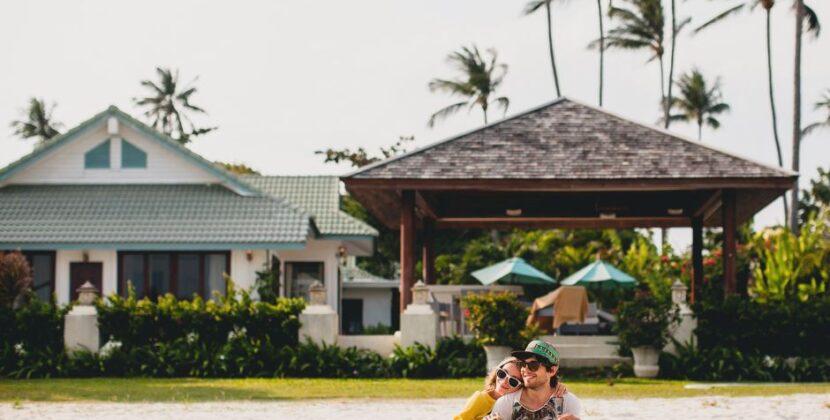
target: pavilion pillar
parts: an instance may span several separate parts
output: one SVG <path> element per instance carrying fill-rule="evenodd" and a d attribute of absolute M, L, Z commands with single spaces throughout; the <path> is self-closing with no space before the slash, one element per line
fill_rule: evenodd
<path fill-rule="evenodd" d="M 434 250 L 435 234 L 435 220 L 426 216 L 423 220 L 422 255 L 422 279 L 426 285 L 435 284 L 435 254 Z"/>
<path fill-rule="evenodd" d="M 703 272 L 703 259 L 702 255 L 703 243 L 703 216 L 697 216 L 692 219 L 692 275 L 690 287 L 690 302 L 695 303 L 697 296 L 702 286 L 704 277 Z"/>
<path fill-rule="evenodd" d="M 723 233 L 723 247 L 722 251 L 724 279 L 724 294 L 728 295 L 736 293 L 736 255 L 737 251 L 736 242 L 737 221 L 736 210 L 736 193 L 734 189 L 725 189 L 722 193 L 722 211 Z"/>
<path fill-rule="evenodd" d="M 404 190 L 401 195 L 400 234 L 400 312 L 403 312 L 412 301 L 412 288 L 414 285 L 415 252 L 414 248 L 415 242 L 415 214 L 414 210 L 415 206 L 415 195 L 413 190 Z"/>

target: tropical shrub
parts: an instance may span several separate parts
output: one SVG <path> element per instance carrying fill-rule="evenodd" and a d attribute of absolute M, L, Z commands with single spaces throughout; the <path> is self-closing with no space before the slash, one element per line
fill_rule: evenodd
<path fill-rule="evenodd" d="M 483 345 L 496 345 L 520 348 L 524 345 L 526 340 L 523 334 L 529 310 L 520 303 L 515 295 L 508 293 L 501 293 L 489 292 L 481 294 L 469 294 L 462 299 L 462 306 L 467 313 L 467 321 L 477 341 Z"/>
<path fill-rule="evenodd" d="M 64 374 L 65 363 L 63 337 L 63 319 L 69 307 L 61 308 L 35 298 L 15 309 L 0 307 L 0 376 L 23 378 L 60 376 Z"/>
<path fill-rule="evenodd" d="M 786 229 L 767 229 L 755 235 L 751 245 L 755 266 L 754 271 L 754 284 L 749 291 L 756 300 L 763 302 L 796 298 L 805 301 L 813 297 L 827 294 L 830 277 L 830 211 L 826 210 L 818 215 L 814 214 L 802 225 L 798 237 Z"/>
<path fill-rule="evenodd" d="M 631 348 L 645 346 L 662 349 L 670 338 L 672 326 L 679 321 L 679 314 L 677 309 L 669 300 L 660 300 L 649 294 L 642 293 L 632 300 L 620 305 L 617 321 L 614 327 L 618 335 L 618 339 L 622 348 Z"/>
<path fill-rule="evenodd" d="M 0 253 L 0 308 L 6 308 L 11 309 L 23 305 L 30 296 L 32 287 L 32 271 L 25 257 L 20 252 Z"/>

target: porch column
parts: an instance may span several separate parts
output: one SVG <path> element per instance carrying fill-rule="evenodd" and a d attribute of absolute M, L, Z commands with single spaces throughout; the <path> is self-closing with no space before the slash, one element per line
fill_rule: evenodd
<path fill-rule="evenodd" d="M 401 295 L 400 302 L 400 312 L 403 312 L 412 300 L 412 288 L 414 284 L 414 251 L 415 235 L 414 220 L 415 216 L 414 209 L 415 198 L 414 191 L 410 190 L 404 190 L 401 194 L 400 237 L 400 291 Z"/>
<path fill-rule="evenodd" d="M 434 230 L 435 221 L 431 218 L 426 217 L 423 219 L 422 258 L 422 277 L 425 284 L 435 284 L 435 263 L 434 240 Z"/>
<path fill-rule="evenodd" d="M 690 288 L 690 302 L 695 303 L 698 291 L 703 283 L 703 260 L 702 256 L 703 240 L 703 216 L 697 216 L 692 219 L 692 274 Z"/>
<path fill-rule="evenodd" d="M 723 233 L 723 248 L 722 253 L 724 277 L 724 291 L 726 295 L 732 294 L 736 293 L 736 199 L 736 193 L 734 189 L 725 189 L 722 193 L 722 211 Z"/>

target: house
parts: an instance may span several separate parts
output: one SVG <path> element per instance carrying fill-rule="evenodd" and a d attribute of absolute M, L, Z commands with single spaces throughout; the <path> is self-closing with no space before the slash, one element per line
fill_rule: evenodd
<path fill-rule="evenodd" d="M 185 299 L 197 294 L 210 299 L 213 291 L 226 292 L 225 275 L 229 275 L 239 288 L 252 289 L 258 274 L 278 260 L 281 275 L 279 289 L 282 296 L 306 296 L 311 283 L 321 281 L 327 288 L 329 306 L 338 309 L 341 289 L 339 267 L 350 257 L 372 255 L 377 230 L 339 210 L 340 182 L 336 177 L 311 177 L 235 176 L 116 108 L 111 107 L 0 170 L 0 250 L 21 250 L 33 266 L 34 288 L 38 297 L 49 298 L 53 293 L 63 305 L 76 298 L 76 289 L 88 280 L 105 294 L 125 294 L 131 285 L 139 297 L 170 293 Z M 390 314 L 381 318 L 390 324 Z"/>

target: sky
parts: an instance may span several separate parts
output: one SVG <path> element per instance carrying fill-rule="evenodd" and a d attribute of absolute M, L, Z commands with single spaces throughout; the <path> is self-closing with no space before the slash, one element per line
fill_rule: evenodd
<path fill-rule="evenodd" d="M 345 174 L 352 169 L 347 165 L 324 164 L 316 150 L 362 146 L 371 152 L 395 142 L 399 136 L 415 136 L 414 147 L 421 147 L 483 124 L 480 111 L 462 112 L 430 130 L 425 124 L 432 113 L 456 99 L 427 89 L 430 79 L 456 76 L 446 61 L 447 54 L 463 46 L 494 48 L 509 70 L 499 94 L 510 98 L 509 116 L 556 98 L 550 69 L 544 15 L 522 16 L 523 0 L 460 0 L 248 1 L 226 2 L 184 1 L 33 1 L 0 2 L 0 167 L 30 152 L 34 142 L 17 139 L 8 124 L 19 117 L 29 98 L 35 96 L 57 104 L 53 117 L 70 128 L 112 104 L 136 116 L 142 115 L 131 99 L 146 93 L 138 82 L 155 78 L 156 66 L 179 69 L 181 82 L 199 87 L 191 101 L 210 113 L 194 118 L 198 124 L 220 128 L 194 141 L 190 148 L 209 159 L 247 164 L 265 174 Z M 776 164 L 768 98 L 763 10 L 757 9 L 691 37 L 689 30 L 678 38 L 676 74 L 699 68 L 707 78 L 721 80 L 724 99 L 733 110 L 720 118 L 720 130 L 704 129 L 704 143 L 768 164 Z M 553 6 L 554 45 L 563 94 L 589 104 L 597 104 L 598 53 L 585 47 L 598 36 L 596 1 L 572 0 Z M 646 52 L 608 51 L 605 61 L 605 108 L 634 120 L 654 124 L 659 117 L 659 69 Z M 794 17 L 787 1 L 780 1 L 772 11 L 774 83 L 785 166 L 789 167 L 792 135 Z M 803 125 L 826 118 L 812 106 L 830 85 L 830 33 L 816 39 L 805 37 L 802 69 Z M 819 167 L 830 168 L 830 129 L 804 139 L 801 156 L 801 186 L 806 188 Z M 734 2 L 678 1 L 679 16 L 692 16 L 692 27 Z M 756 215 L 756 228 L 783 222 L 783 211 L 779 201 Z M 830 1 L 812 0 L 812 6 L 830 29 Z M 689 242 L 687 228 L 672 230 L 671 243 L 682 247 Z M 678 122 L 670 130 L 696 139 L 696 126 Z"/>

